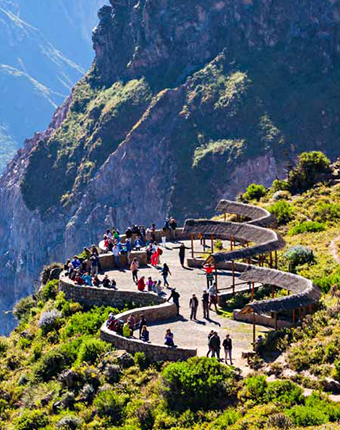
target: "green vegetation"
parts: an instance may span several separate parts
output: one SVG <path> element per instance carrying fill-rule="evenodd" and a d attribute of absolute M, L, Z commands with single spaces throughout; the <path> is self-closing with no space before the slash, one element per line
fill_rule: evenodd
<path fill-rule="evenodd" d="M 265 187 L 262 185 L 258 185 L 253 183 L 249 185 L 246 191 L 242 196 L 243 200 L 248 201 L 254 200 L 258 201 L 262 198 L 261 197 L 265 196 L 267 191 Z"/>
<path fill-rule="evenodd" d="M 289 202 L 285 201 L 278 201 L 269 207 L 268 209 L 271 213 L 275 215 L 276 219 L 277 219 L 278 225 L 284 225 L 286 224 L 293 219 L 293 208 Z"/>

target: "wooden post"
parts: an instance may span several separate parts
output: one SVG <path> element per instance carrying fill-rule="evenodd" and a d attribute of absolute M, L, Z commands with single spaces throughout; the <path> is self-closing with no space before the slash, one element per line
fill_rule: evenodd
<path fill-rule="evenodd" d="M 275 296 L 275 289 L 273 285 L 271 285 L 271 297 L 274 298 Z"/>
<path fill-rule="evenodd" d="M 254 352 L 256 348 L 256 326 L 255 313 L 253 310 L 253 348 Z"/>
<path fill-rule="evenodd" d="M 234 260 L 232 260 L 232 281 L 233 293 L 233 297 L 235 294 L 235 269 Z"/>
<path fill-rule="evenodd" d="M 273 256 L 271 251 L 269 256 L 270 260 L 270 264 L 269 262 L 270 265 L 270 268 L 274 267 L 273 266 Z"/>
<path fill-rule="evenodd" d="M 212 233 L 211 238 L 211 253 L 215 252 L 214 251 L 214 236 Z"/>
<path fill-rule="evenodd" d="M 218 281 L 217 283 L 218 278 L 217 267 L 215 263 L 215 279 L 216 289 L 216 293 L 218 293 Z"/>
<path fill-rule="evenodd" d="M 206 240 L 204 234 L 203 236 L 203 249 L 205 252 L 206 244 Z"/>
<path fill-rule="evenodd" d="M 313 310 L 313 305 L 312 302 L 309 306 L 309 311 L 311 315 Z"/>
<path fill-rule="evenodd" d="M 232 252 L 233 248 L 233 243 L 231 235 L 230 237 L 230 249 Z"/>
<path fill-rule="evenodd" d="M 223 214 L 224 218 L 224 222 L 226 222 L 226 213 Z"/>
<path fill-rule="evenodd" d="M 299 311 L 299 319 L 302 320 L 302 310 L 300 306 Z"/>
<path fill-rule="evenodd" d="M 252 282 L 251 298 L 251 301 L 254 301 L 255 288 L 255 284 L 256 283 Z"/>
<path fill-rule="evenodd" d="M 195 235 L 191 234 L 191 253 L 193 260 L 194 258 L 194 236 Z"/>
<path fill-rule="evenodd" d="M 279 268 L 278 267 L 278 255 L 276 249 L 275 251 L 275 269 Z"/>
<path fill-rule="evenodd" d="M 274 315 L 274 324 L 275 330 L 276 332 L 278 328 L 277 321 L 277 312 L 275 312 Z"/>
<path fill-rule="evenodd" d="M 295 327 L 296 323 L 296 312 L 294 308 L 293 310 L 293 324 Z"/>

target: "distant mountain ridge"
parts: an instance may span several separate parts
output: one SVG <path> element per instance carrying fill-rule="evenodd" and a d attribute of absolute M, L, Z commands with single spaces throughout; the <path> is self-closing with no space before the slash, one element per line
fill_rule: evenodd
<path fill-rule="evenodd" d="M 49 2 L 41 0 L 0 0 L 0 149 L 0 174 L 19 146 L 23 144 L 24 139 L 45 128 L 49 123 L 54 111 L 66 98 L 75 82 L 79 80 L 91 63 L 93 56 L 92 46 L 89 40 L 92 28 L 97 24 L 97 8 L 106 0 L 73 0 Z"/>

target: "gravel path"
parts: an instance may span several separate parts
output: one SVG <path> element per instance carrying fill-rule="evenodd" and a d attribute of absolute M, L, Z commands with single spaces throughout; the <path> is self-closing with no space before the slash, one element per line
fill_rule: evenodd
<path fill-rule="evenodd" d="M 205 355 L 207 351 L 207 335 L 213 329 L 218 332 L 222 342 L 226 334 L 230 334 L 233 340 L 234 365 L 245 368 L 245 360 L 241 359 L 242 351 L 250 351 L 252 339 L 252 325 L 236 321 L 218 315 L 214 312 L 210 312 L 210 320 L 204 320 L 201 302 L 202 291 L 206 286 L 205 271 L 198 269 L 181 268 L 177 249 L 173 249 L 180 244 L 168 243 L 166 249 L 163 248 L 163 253 L 158 269 L 151 266 L 140 269 L 139 276 L 145 276 L 146 280 L 150 276 L 155 280 L 162 279 L 160 271 L 161 266 L 165 261 L 168 265 L 172 275 L 168 277 L 170 288 L 163 291 L 169 296 L 172 288 L 176 288 L 180 295 L 180 312 L 181 316 L 176 319 L 153 324 L 149 326 L 151 342 L 163 344 L 165 331 L 169 327 L 174 334 L 175 343 L 179 346 L 197 348 L 199 357 Z M 109 276 L 116 280 L 118 289 L 129 290 L 136 288 L 129 270 L 114 270 L 109 272 Z M 197 296 L 200 302 L 197 315 L 198 321 L 190 321 L 189 299 L 194 292 Z M 231 273 L 227 271 L 218 271 L 219 275 L 218 282 L 219 287 L 231 286 L 232 281 Z M 257 335 L 268 330 L 262 327 L 257 327 Z M 189 247 L 189 242 L 184 241 L 185 245 Z M 191 250 L 186 250 L 187 257 Z M 195 249 L 199 247 L 197 242 Z"/>

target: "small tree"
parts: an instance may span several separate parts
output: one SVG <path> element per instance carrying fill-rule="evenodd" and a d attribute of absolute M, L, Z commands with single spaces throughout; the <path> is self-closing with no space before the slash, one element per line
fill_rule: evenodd
<path fill-rule="evenodd" d="M 279 225 L 284 225 L 286 224 L 293 219 L 293 209 L 291 205 L 286 201 L 278 201 L 269 207 L 269 211 L 276 217 L 278 224 Z"/>
<path fill-rule="evenodd" d="M 252 183 L 247 188 L 246 192 L 242 196 L 244 200 L 255 200 L 259 201 L 261 198 L 261 197 L 265 196 L 267 192 L 266 188 L 262 185 L 260 185 Z"/>

